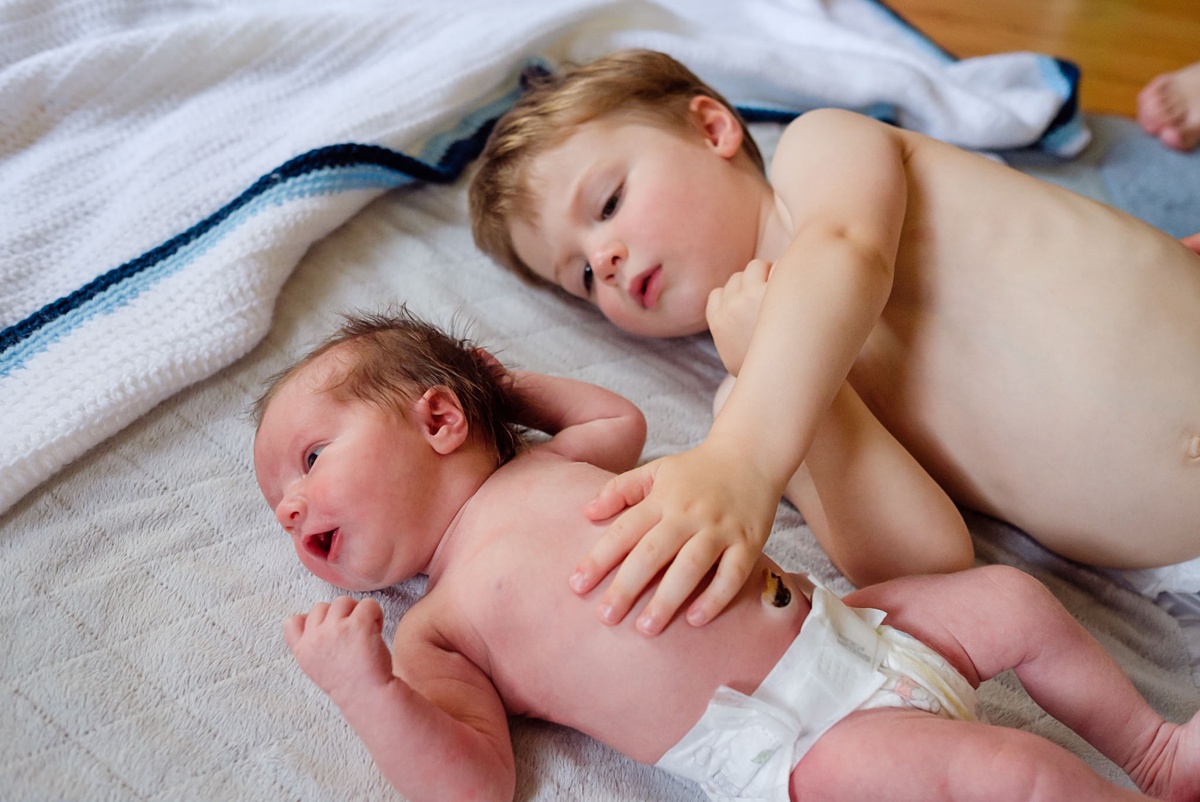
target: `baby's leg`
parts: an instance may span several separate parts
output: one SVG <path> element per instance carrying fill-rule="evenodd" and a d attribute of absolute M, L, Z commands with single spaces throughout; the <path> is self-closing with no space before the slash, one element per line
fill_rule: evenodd
<path fill-rule="evenodd" d="M 847 605 L 876 607 L 889 612 L 888 622 L 927 643 L 946 657 L 972 682 L 984 681 L 1011 667 L 1035 702 L 1123 769 L 1145 791 L 1163 799 L 1200 800 L 1200 715 L 1184 726 L 1166 722 L 1148 705 L 1109 654 L 1035 578 L 1007 566 L 990 566 L 954 575 L 907 578 L 860 590 L 846 597 Z"/>
<path fill-rule="evenodd" d="M 1141 794 L 1112 784 L 1067 750 L 1043 738 L 1021 730 L 944 719 L 928 713 L 892 708 L 856 712 L 830 729 L 801 760 L 791 775 L 792 799 L 851 800 L 876 799 L 892 802 L 1027 802 L 1061 802 L 1066 799 L 1102 802 L 1146 799 Z"/>
<path fill-rule="evenodd" d="M 1200 144 L 1200 61 L 1178 71 L 1161 75 L 1150 81 L 1138 95 L 1138 121 L 1146 132 L 1157 137 L 1167 146 L 1177 150 L 1188 151 Z"/>

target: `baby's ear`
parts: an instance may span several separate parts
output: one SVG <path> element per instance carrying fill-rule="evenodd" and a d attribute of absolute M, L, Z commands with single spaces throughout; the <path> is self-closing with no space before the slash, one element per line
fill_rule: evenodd
<path fill-rule="evenodd" d="M 418 424 L 425 438 L 437 453 L 447 455 L 457 450 L 468 438 L 470 434 L 469 425 L 457 396 L 448 388 L 441 385 L 428 389 L 414 405 Z"/>
<path fill-rule="evenodd" d="M 725 105 L 713 98 L 706 95 L 697 95 L 690 100 L 689 109 L 705 140 L 717 153 L 725 158 L 731 158 L 739 152 L 743 141 L 744 133 L 741 125 L 733 113 Z"/>

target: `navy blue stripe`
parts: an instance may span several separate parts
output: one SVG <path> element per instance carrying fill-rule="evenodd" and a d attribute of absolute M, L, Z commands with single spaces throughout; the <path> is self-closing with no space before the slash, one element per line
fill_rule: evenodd
<path fill-rule="evenodd" d="M 1039 139 L 1043 139 L 1060 128 L 1073 122 L 1078 116 L 1080 112 L 1079 105 L 1080 68 L 1073 62 L 1060 58 L 1053 59 L 1072 89 L 1056 115 L 1049 123 Z"/>
<path fill-rule="evenodd" d="M 317 148 L 294 158 L 262 177 L 232 201 L 198 224 L 134 259 L 108 271 L 67 295 L 48 304 L 26 318 L 0 332 L 0 354 L 43 327 L 64 316 L 118 284 L 169 258 L 218 226 L 240 209 L 272 189 L 293 179 L 322 170 L 368 165 L 378 166 L 423 182 L 448 183 L 457 179 L 465 168 L 480 152 L 495 122 L 494 117 L 483 123 L 474 133 L 452 143 L 435 165 L 381 146 L 348 143 Z"/>

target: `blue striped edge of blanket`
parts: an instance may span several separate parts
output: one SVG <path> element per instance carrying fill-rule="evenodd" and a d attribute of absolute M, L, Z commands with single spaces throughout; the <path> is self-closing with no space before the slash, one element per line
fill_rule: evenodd
<path fill-rule="evenodd" d="M 418 158 L 378 145 L 343 143 L 316 148 L 289 160 L 253 182 L 249 188 L 207 218 L 134 259 L 105 272 L 70 293 L 52 301 L 24 319 L 0 332 L 0 377 L 9 375 L 46 347 L 96 315 L 107 314 L 137 297 L 144 289 L 181 270 L 249 218 L 269 208 L 300 198 L 375 188 L 383 191 L 415 182 L 447 183 L 456 180 L 480 151 L 498 116 L 511 106 L 517 90 L 470 113 L 450 129 L 431 138 Z"/>

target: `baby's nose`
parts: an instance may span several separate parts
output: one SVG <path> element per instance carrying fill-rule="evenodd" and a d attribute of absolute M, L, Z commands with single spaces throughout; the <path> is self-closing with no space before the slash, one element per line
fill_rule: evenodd
<path fill-rule="evenodd" d="M 285 530 L 290 534 L 295 534 L 303 519 L 304 505 L 303 500 L 293 495 L 288 495 L 283 498 L 275 510 L 277 519 Z"/>

